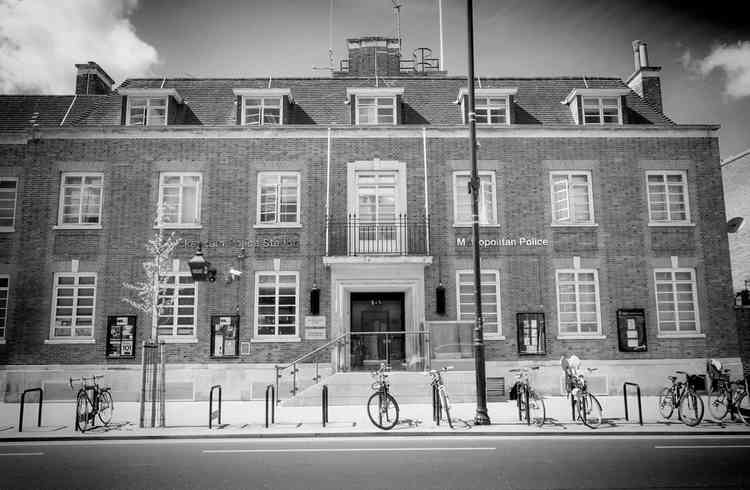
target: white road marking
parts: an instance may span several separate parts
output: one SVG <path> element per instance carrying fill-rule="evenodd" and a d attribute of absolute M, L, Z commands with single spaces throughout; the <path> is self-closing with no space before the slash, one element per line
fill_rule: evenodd
<path fill-rule="evenodd" d="M 654 446 L 655 449 L 711 449 L 724 448 L 728 449 L 745 448 L 750 448 L 750 445 L 667 445 L 665 446 Z"/>
<path fill-rule="evenodd" d="M 0 457 L 7 456 L 40 456 L 45 454 L 42 452 L 28 452 L 26 453 L 0 453 Z"/>
<path fill-rule="evenodd" d="M 203 453 L 209 454 L 218 453 L 224 454 L 225 453 L 305 453 L 312 452 L 316 453 L 327 452 L 394 452 L 412 451 L 414 452 L 421 451 L 495 451 L 496 447 L 398 447 L 390 448 L 319 448 L 315 449 L 309 448 L 271 449 L 231 449 L 209 450 L 203 450 Z"/>

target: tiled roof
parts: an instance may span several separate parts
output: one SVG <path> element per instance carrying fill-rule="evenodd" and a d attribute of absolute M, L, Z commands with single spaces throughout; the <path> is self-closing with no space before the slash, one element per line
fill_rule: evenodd
<path fill-rule="evenodd" d="M 291 107 L 290 124 L 336 125 L 348 123 L 347 113 L 352 108 L 345 104 L 347 88 L 376 86 L 373 78 L 340 77 L 336 78 L 169 79 L 128 79 L 120 88 L 175 88 L 183 98 L 188 110 L 190 123 L 211 126 L 236 125 L 236 98 L 232 89 L 243 88 L 290 88 L 294 103 Z M 517 124 L 574 125 L 569 107 L 560 102 L 575 88 L 628 88 L 619 78 L 585 77 L 556 77 L 552 78 L 479 78 L 476 88 L 518 87 L 518 92 L 515 98 L 515 120 Z M 467 85 L 464 77 L 421 77 L 380 77 L 377 84 L 381 87 L 403 87 L 403 123 L 417 125 L 459 125 L 462 121 L 460 110 L 455 103 L 459 90 Z M 29 120 L 34 112 L 40 113 L 37 119 L 40 126 L 59 125 L 74 96 L 0 96 L 0 130 L 30 128 Z M 115 93 L 107 96 L 78 96 L 65 121 L 65 126 L 120 125 L 123 97 Z M 626 96 L 627 118 L 632 123 L 659 125 L 674 125 L 672 121 L 656 111 L 632 91 Z"/>

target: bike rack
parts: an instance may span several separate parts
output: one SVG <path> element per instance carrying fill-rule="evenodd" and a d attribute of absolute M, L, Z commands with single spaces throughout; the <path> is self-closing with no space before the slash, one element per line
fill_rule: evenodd
<path fill-rule="evenodd" d="M 213 401 L 214 391 L 218 388 L 218 424 L 221 425 L 221 416 L 222 394 L 222 389 L 221 385 L 215 385 L 210 388 L 209 415 L 209 429 L 213 428 L 212 427 L 212 423 L 214 418 L 213 405 Z"/>
<path fill-rule="evenodd" d="M 625 420 L 628 421 L 629 419 L 628 403 L 627 394 L 627 387 L 631 386 L 636 388 L 637 399 L 638 401 L 638 407 L 639 423 L 642 427 L 643 423 L 642 411 L 641 396 L 641 390 L 639 384 L 630 382 L 625 382 L 623 385 L 623 394 L 625 410 Z"/>
<path fill-rule="evenodd" d="M 433 420 L 439 427 L 441 418 L 441 404 L 438 387 L 432 384 L 432 400 L 433 416 Z"/>
<path fill-rule="evenodd" d="M 39 427 L 41 427 L 42 414 L 43 396 L 43 392 L 42 388 L 32 388 L 26 390 L 22 393 L 21 400 L 20 408 L 19 425 L 19 432 L 22 432 L 23 426 L 24 414 L 25 398 L 28 393 L 35 392 L 39 392 L 38 420 L 37 425 Z"/>
<path fill-rule="evenodd" d="M 268 428 L 269 426 L 269 393 L 271 402 L 270 406 L 271 414 L 271 424 L 275 423 L 275 416 L 276 394 L 274 385 L 270 384 L 266 386 L 265 401 L 265 427 Z"/>
<path fill-rule="evenodd" d="M 324 384 L 322 388 L 322 426 L 325 427 L 328 422 L 328 386 Z"/>

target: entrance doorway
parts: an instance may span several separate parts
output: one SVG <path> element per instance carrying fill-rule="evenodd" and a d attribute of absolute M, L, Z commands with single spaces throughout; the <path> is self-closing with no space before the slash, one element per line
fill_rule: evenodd
<path fill-rule="evenodd" d="M 406 362 L 404 307 L 404 293 L 366 293 L 351 293 L 351 370 L 375 370 L 382 362 L 397 369 L 402 367 Z"/>

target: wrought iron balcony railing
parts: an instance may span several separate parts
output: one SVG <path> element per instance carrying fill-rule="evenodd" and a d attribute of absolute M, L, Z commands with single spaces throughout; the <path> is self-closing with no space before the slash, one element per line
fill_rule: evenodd
<path fill-rule="evenodd" d="M 386 255 L 425 255 L 429 254 L 428 229 L 426 220 L 409 219 L 406 215 L 399 215 L 393 220 L 378 220 L 364 219 L 352 214 L 347 216 L 346 221 L 329 220 L 327 224 L 329 256 Z"/>

